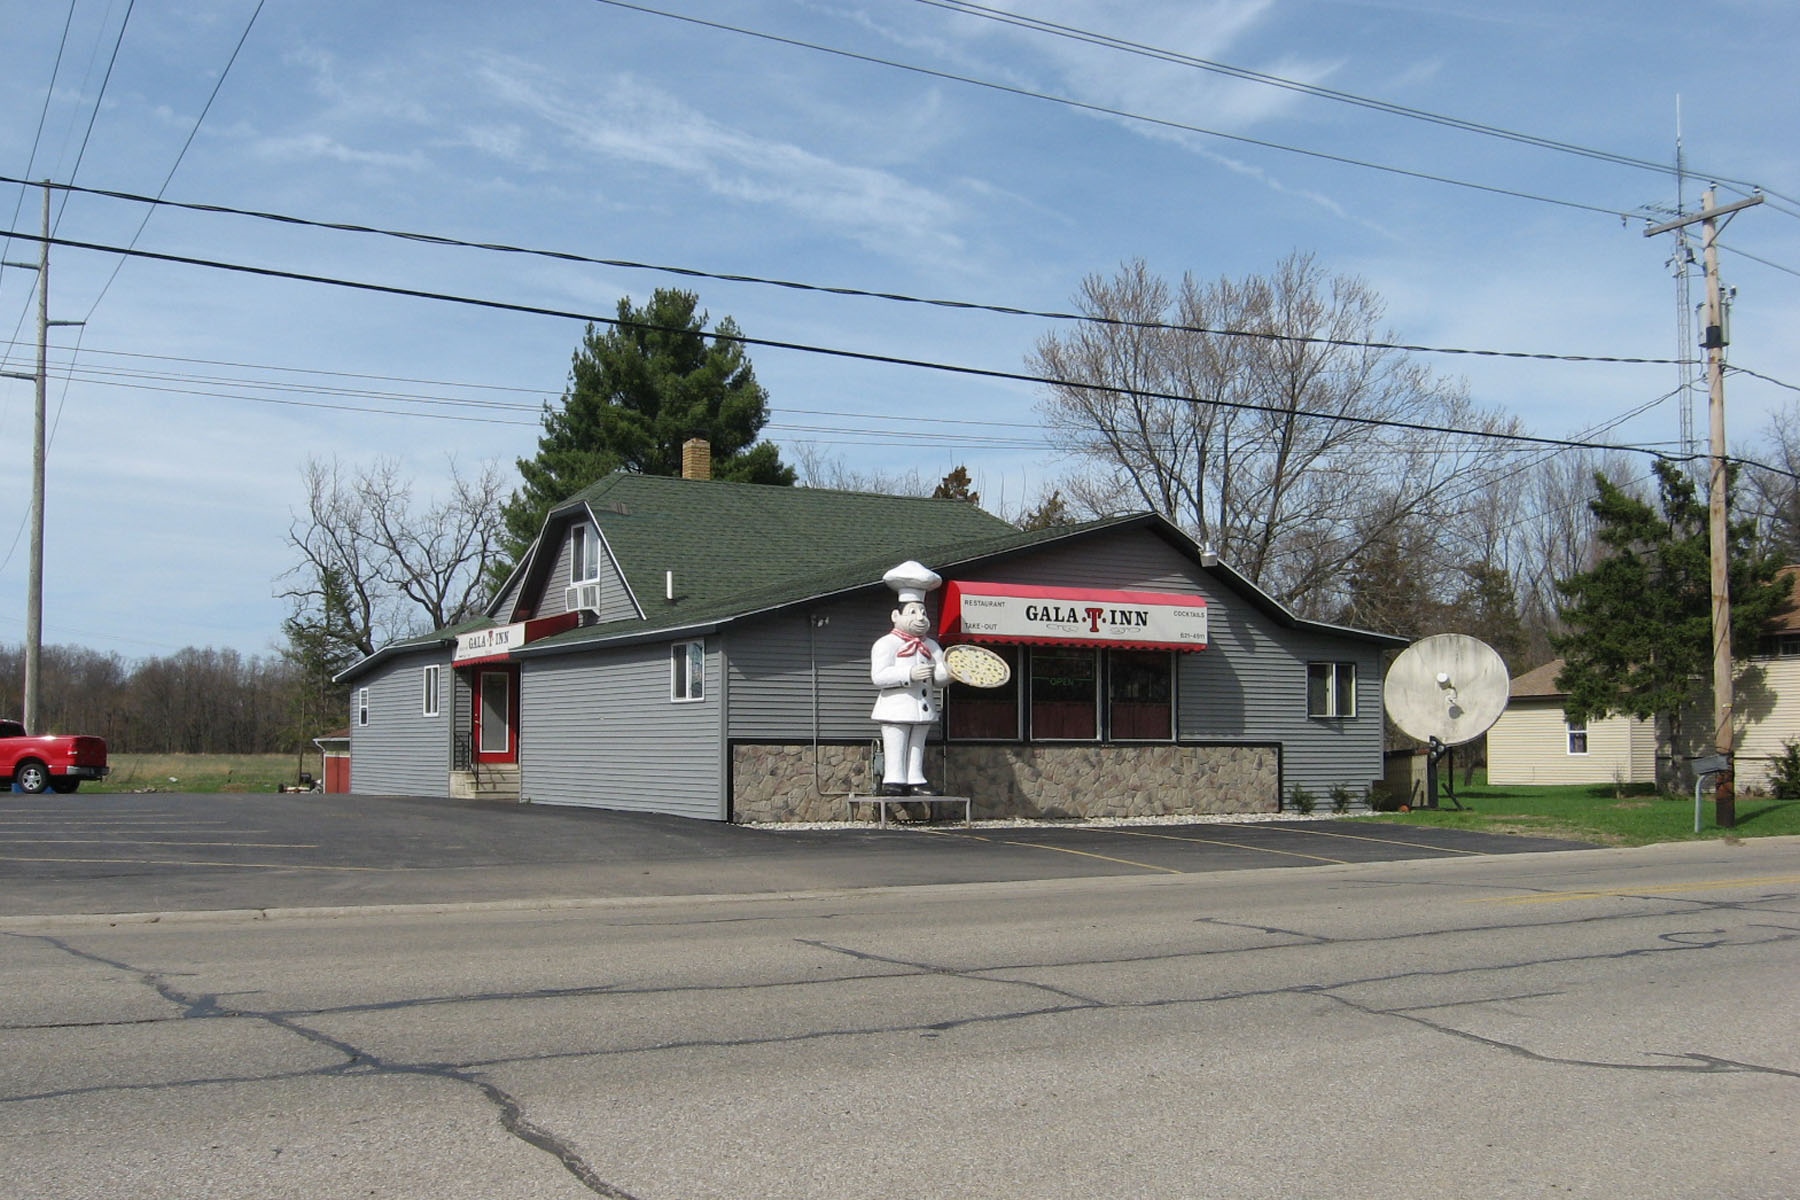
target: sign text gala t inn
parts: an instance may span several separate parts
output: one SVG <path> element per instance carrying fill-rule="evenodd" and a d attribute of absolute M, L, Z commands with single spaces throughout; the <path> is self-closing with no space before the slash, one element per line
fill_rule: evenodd
<path fill-rule="evenodd" d="M 1208 633 L 1206 600 L 1198 596 L 1167 593 L 952 581 L 946 584 L 941 629 L 945 637 L 977 641 L 1055 643 L 1198 651 L 1206 648 Z"/>

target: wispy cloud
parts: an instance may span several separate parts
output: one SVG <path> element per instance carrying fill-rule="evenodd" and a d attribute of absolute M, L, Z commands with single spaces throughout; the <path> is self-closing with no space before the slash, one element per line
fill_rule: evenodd
<path fill-rule="evenodd" d="M 425 169 L 428 164 L 427 156 L 416 150 L 402 153 L 380 150 L 359 149 L 345 144 L 321 132 L 311 132 L 284 137 L 264 138 L 255 146 L 258 156 L 267 160 L 285 162 L 325 159 L 353 165 L 412 171 Z"/>
<path fill-rule="evenodd" d="M 677 177 L 685 186 L 698 187 L 710 195 L 776 209 L 790 217 L 824 226 L 869 248 L 902 253 L 955 253 L 962 243 L 953 230 L 959 212 L 952 199 L 885 169 L 838 161 L 792 143 L 729 126 L 641 78 L 621 73 L 584 90 L 546 79 L 540 69 L 505 60 L 493 60 L 481 68 L 478 75 L 496 99 L 549 125 L 571 146 L 588 156 L 632 164 Z"/>

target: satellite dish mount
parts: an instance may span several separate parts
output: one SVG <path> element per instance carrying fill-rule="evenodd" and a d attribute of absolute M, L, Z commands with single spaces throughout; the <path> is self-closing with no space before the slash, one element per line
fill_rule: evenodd
<path fill-rule="evenodd" d="M 1451 803 L 1461 810 L 1454 788 L 1454 747 L 1480 738 L 1505 710 L 1511 682 L 1503 660 L 1490 646 L 1467 635 L 1443 634 L 1425 638 L 1404 649 L 1389 669 L 1384 690 L 1384 702 L 1388 715 L 1403 732 L 1427 745 L 1426 807 L 1438 808 L 1440 760 L 1449 755 L 1452 767 L 1446 792 Z"/>

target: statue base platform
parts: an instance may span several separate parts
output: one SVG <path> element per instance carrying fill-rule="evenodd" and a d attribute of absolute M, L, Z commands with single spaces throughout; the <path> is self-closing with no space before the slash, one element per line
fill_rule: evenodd
<path fill-rule="evenodd" d="M 962 809 L 962 825 L 967 826 L 972 824 L 971 814 L 972 806 L 971 798 L 966 796 L 932 795 L 898 796 L 864 795 L 853 794 L 847 797 L 849 818 L 855 820 L 858 804 L 875 806 L 880 827 L 885 828 L 889 822 L 889 806 L 925 805 L 928 812 L 933 812 L 932 805 L 960 805 Z M 896 823 L 905 823 L 911 819 L 899 814 L 904 812 L 903 807 L 895 817 Z"/>

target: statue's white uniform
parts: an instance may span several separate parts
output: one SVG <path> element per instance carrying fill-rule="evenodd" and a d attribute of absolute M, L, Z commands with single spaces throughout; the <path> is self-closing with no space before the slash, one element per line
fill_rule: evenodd
<path fill-rule="evenodd" d="M 949 677 L 941 647 L 931 638 L 914 639 L 898 629 L 877 640 L 871 648 L 871 679 L 879 692 L 871 717 L 878 722 L 918 723 L 929 724 L 938 720 L 937 706 L 932 701 L 932 688 L 947 685 Z M 930 681 L 916 681 L 911 678 L 912 669 L 922 656 L 934 666 L 933 675 Z"/>

